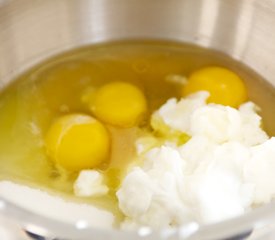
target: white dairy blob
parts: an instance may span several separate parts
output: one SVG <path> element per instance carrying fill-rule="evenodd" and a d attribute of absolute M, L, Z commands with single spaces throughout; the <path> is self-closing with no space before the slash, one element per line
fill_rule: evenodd
<path fill-rule="evenodd" d="M 275 195 L 275 183 L 272 178 L 275 171 L 275 138 L 268 139 L 267 134 L 261 129 L 261 118 L 256 112 L 256 106 L 251 102 L 245 103 L 238 109 L 216 104 L 206 104 L 208 92 L 199 92 L 177 102 L 176 99 L 170 99 L 152 115 L 152 126 L 155 130 L 186 133 L 191 137 L 187 143 L 180 145 L 167 141 L 160 147 L 146 146 L 147 142 L 138 141 L 138 146 L 139 164 L 130 168 L 117 193 L 120 208 L 126 217 L 123 227 L 128 228 L 140 226 L 149 226 L 155 228 L 176 226 L 191 221 L 195 221 L 202 224 L 209 224 L 239 215 L 250 209 L 253 204 L 266 203 Z"/>
<path fill-rule="evenodd" d="M 79 174 L 74 184 L 74 193 L 76 196 L 83 197 L 99 196 L 107 194 L 109 189 L 108 188 L 104 183 L 104 179 L 102 174 L 98 171 L 94 170 L 82 170 Z"/>

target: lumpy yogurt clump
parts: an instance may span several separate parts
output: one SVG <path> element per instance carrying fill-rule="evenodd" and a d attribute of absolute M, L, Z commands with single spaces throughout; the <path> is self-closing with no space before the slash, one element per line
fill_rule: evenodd
<path fill-rule="evenodd" d="M 251 102 L 244 103 L 237 109 L 231 107 L 215 104 L 207 104 L 206 100 L 208 96 L 208 92 L 199 92 L 178 101 L 171 98 L 152 115 L 152 128 L 157 132 L 173 134 L 187 134 L 190 138 L 185 144 L 174 143 L 170 137 L 159 146 L 146 146 L 147 142 L 137 141 L 138 163 L 130 167 L 117 193 L 119 207 L 126 217 L 122 225 L 125 229 L 141 226 L 149 226 L 154 228 L 175 227 L 190 221 L 195 221 L 201 224 L 209 224 L 237 216 L 249 210 L 256 204 L 263 204 L 268 202 L 275 196 L 275 184 L 273 180 L 275 169 L 275 138 L 269 138 L 261 127 L 261 118 L 257 113 L 257 106 Z"/>

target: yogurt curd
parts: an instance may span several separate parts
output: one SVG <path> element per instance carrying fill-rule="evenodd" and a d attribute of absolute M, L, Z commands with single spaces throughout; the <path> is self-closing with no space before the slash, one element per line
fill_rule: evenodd
<path fill-rule="evenodd" d="M 261 126 L 261 118 L 257 113 L 257 106 L 251 102 L 244 103 L 238 109 L 216 104 L 207 104 L 206 100 L 208 96 L 208 92 L 199 92 L 178 101 L 174 99 L 170 99 L 152 115 L 152 126 L 155 132 L 169 132 L 169 135 L 179 133 L 190 135 L 190 140 L 183 144 L 179 144 L 168 139 L 160 145 L 147 147 L 148 142 L 137 141 L 137 146 L 138 161 L 130 167 L 117 193 L 120 208 L 126 217 L 122 225 L 123 228 L 134 228 L 140 226 L 149 226 L 154 228 L 173 227 L 192 221 L 196 221 L 200 224 L 209 224 L 237 216 L 251 209 L 257 204 L 267 203 L 272 199 L 275 193 L 275 184 L 273 180 L 273 175 L 275 171 L 275 138 L 269 138 Z M 156 138 L 153 134 L 151 138 Z"/>

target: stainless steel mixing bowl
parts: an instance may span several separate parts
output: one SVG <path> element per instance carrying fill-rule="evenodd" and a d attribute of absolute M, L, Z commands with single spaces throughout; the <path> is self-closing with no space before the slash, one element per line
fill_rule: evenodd
<path fill-rule="evenodd" d="M 0 81 L 1 87 L 11 83 L 12 79 L 21 72 L 42 60 L 61 52 L 81 46 L 107 41 L 122 39 L 162 39 L 189 42 L 221 51 L 249 66 L 275 86 L 275 22 L 275 0 L 0 0 Z M 136 233 L 113 231 L 107 231 L 76 225 L 71 225 L 51 220 L 20 208 L 2 199 L 0 203 L 0 211 L 7 221 L 11 221 L 22 228 L 47 236 L 56 236 L 68 239 L 95 239 L 99 240 L 116 239 L 200 239 L 227 239 L 236 236 L 275 222 L 275 207 L 273 203 L 249 213 L 239 218 L 209 226 L 199 227 L 195 224 L 184 226 L 177 231 L 168 231 L 152 232 L 147 229 L 142 229 Z M 253 239 L 274 239 L 272 227 Z"/>

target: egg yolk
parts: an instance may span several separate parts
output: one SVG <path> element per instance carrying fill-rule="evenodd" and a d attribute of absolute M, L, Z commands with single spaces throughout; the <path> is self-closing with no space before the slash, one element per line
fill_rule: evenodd
<path fill-rule="evenodd" d="M 95 116 L 102 121 L 109 124 L 120 127 L 131 127 L 139 123 L 142 119 L 147 109 L 147 103 L 144 95 L 141 90 L 137 87 L 131 84 L 123 82 L 114 82 L 105 85 L 98 89 L 92 98 L 90 103 L 90 107 Z"/>
<path fill-rule="evenodd" d="M 96 167 L 108 158 L 110 146 L 109 134 L 103 124 L 91 116 L 82 114 L 69 114 L 58 119 L 51 125 L 46 135 L 45 142 L 47 152 L 52 159 L 59 165 L 68 170 L 75 171 Z"/>
<path fill-rule="evenodd" d="M 186 84 L 183 89 L 183 96 L 186 96 L 192 93 L 203 90 L 208 91 L 210 94 L 208 101 L 210 103 L 215 103 L 229 106 L 233 107 L 237 107 L 243 103 L 247 100 L 247 93 L 246 88 L 243 82 L 238 75 L 231 71 L 225 68 L 219 67 L 206 67 L 193 72 L 190 76 Z"/>

